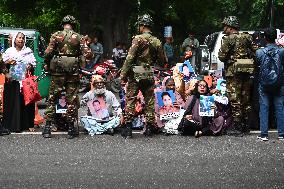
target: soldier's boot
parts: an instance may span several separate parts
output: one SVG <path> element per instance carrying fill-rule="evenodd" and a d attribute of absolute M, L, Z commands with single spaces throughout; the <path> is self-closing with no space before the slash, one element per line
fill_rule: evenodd
<path fill-rule="evenodd" d="M 74 127 L 74 123 L 69 122 L 68 125 L 68 139 L 73 139 L 76 135 L 76 131 Z"/>
<path fill-rule="evenodd" d="M 9 135 L 10 133 L 9 129 L 6 129 L 3 125 L 2 121 L 0 121 L 0 136 L 5 135 Z"/>
<path fill-rule="evenodd" d="M 50 121 L 46 121 L 46 125 L 44 126 L 42 134 L 44 138 L 51 138 L 51 122 Z"/>
<path fill-rule="evenodd" d="M 112 136 L 114 135 L 114 129 L 112 128 L 108 128 L 110 129 L 107 129 L 106 133 Z"/>
<path fill-rule="evenodd" d="M 122 128 L 121 135 L 123 137 L 126 139 L 128 138 L 132 138 L 132 124 L 130 123 L 126 123 L 126 125 Z"/>
<path fill-rule="evenodd" d="M 152 125 L 148 124 L 147 123 L 146 128 L 143 134 L 144 134 L 144 136 L 148 137 L 152 136 L 154 132 L 153 129 L 154 129 Z"/>

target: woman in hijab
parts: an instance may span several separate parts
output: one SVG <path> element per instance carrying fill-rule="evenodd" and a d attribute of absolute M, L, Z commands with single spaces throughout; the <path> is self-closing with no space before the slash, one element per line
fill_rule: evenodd
<path fill-rule="evenodd" d="M 81 116 L 80 120 L 82 124 L 88 133 L 92 136 L 105 133 L 113 135 L 114 133 L 114 129 L 120 125 L 123 121 L 122 112 L 119 102 L 113 93 L 105 88 L 105 82 L 101 75 L 95 75 L 92 79 L 92 89 L 83 96 L 81 100 L 81 106 L 88 106 L 88 112 L 86 116 Z M 105 116 L 101 119 L 95 116 L 97 111 L 102 109 L 107 110 L 108 114 L 105 113 Z M 96 104 L 96 106 L 93 105 Z"/>
<path fill-rule="evenodd" d="M 9 128 L 13 132 L 20 132 L 27 129 L 34 132 L 35 103 L 32 103 L 25 106 L 24 99 L 21 88 L 22 88 L 22 80 L 28 75 L 33 75 L 33 68 L 36 64 L 36 60 L 31 49 L 25 46 L 26 39 L 24 33 L 19 32 L 13 36 L 12 47 L 8 48 L 3 54 L 3 60 L 9 70 L 9 74 L 6 74 L 6 81 L 4 87 L 4 119 L 3 121 L 5 128 Z"/>

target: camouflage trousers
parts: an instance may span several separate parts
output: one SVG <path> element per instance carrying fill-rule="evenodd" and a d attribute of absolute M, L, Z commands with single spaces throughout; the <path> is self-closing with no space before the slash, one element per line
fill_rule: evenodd
<path fill-rule="evenodd" d="M 68 122 L 75 122 L 78 118 L 78 110 L 80 105 L 79 102 L 78 91 L 79 93 L 79 75 L 52 75 L 51 78 L 51 85 L 49 91 L 48 106 L 45 112 L 45 117 L 46 121 L 55 122 L 56 106 L 58 102 L 59 97 L 61 96 L 62 92 L 66 92 L 66 97 L 67 109 L 66 113 L 62 114 L 62 118 L 63 118 Z"/>
<path fill-rule="evenodd" d="M 234 121 L 239 123 L 241 122 L 247 124 L 248 124 L 248 116 L 251 109 L 251 80 L 249 75 L 247 74 L 237 74 L 239 75 L 229 76 L 231 77 L 226 77 L 227 83 L 227 90 L 229 101 L 231 102 Z"/>
<path fill-rule="evenodd" d="M 143 111 L 144 114 L 146 119 L 147 124 L 155 126 L 155 119 L 154 106 L 155 102 L 154 89 L 154 79 L 152 80 L 142 80 L 138 82 L 133 79 L 134 80 L 129 80 L 126 90 L 126 105 L 124 119 L 125 117 L 125 122 L 128 123 L 132 122 L 137 115 L 136 116 L 135 110 L 136 98 L 140 89 L 141 93 L 142 92 L 144 99 L 145 103 L 145 107 Z"/>

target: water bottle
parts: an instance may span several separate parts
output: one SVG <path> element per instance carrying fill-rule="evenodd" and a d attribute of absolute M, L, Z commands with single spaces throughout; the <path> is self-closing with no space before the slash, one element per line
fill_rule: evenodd
<path fill-rule="evenodd" d="M 164 28 L 164 37 L 172 37 L 172 26 L 167 26 L 165 27 Z"/>

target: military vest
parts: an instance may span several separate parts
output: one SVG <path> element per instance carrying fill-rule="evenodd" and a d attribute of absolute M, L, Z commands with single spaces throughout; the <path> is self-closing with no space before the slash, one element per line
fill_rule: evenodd
<path fill-rule="evenodd" d="M 136 81 L 139 81 L 145 79 L 152 80 L 154 75 L 153 71 L 153 67 L 155 64 L 157 60 L 158 52 L 158 48 L 162 46 L 162 45 L 159 39 L 153 36 L 149 33 L 144 33 L 142 34 L 134 37 L 138 39 L 138 44 L 137 53 L 135 57 L 135 64 L 133 67 L 134 77 Z"/>
<path fill-rule="evenodd" d="M 52 36 L 56 39 L 57 42 L 55 48 L 55 54 L 51 60 L 50 63 L 50 71 L 53 73 L 69 73 L 73 74 L 78 72 L 79 66 L 79 57 L 81 54 L 80 46 L 80 42 L 81 36 L 77 33 L 72 30 L 65 30 L 57 32 Z"/>
<path fill-rule="evenodd" d="M 226 39 L 229 44 L 230 52 L 229 56 L 233 57 L 232 58 L 228 63 L 228 67 L 226 71 L 226 75 L 232 75 L 238 73 L 247 73 L 252 74 L 254 69 L 253 52 L 252 42 L 252 38 L 249 34 L 245 33 L 240 33 L 238 34 L 232 34 L 226 37 L 225 41 L 224 39 L 224 44 Z"/>

